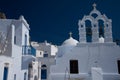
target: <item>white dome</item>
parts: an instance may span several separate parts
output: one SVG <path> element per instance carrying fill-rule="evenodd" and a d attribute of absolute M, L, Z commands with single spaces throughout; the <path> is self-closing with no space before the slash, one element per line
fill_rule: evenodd
<path fill-rule="evenodd" d="M 78 41 L 74 39 L 71 37 L 70 38 L 64 41 L 62 45 L 72 46 L 76 46 L 78 42 Z"/>

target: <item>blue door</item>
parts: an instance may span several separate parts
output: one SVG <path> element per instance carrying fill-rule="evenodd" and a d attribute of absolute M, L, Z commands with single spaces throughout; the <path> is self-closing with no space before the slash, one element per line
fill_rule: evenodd
<path fill-rule="evenodd" d="M 41 79 L 47 79 L 47 66 L 46 65 L 42 65 L 41 74 Z"/>
<path fill-rule="evenodd" d="M 8 67 L 4 67 L 4 71 L 3 80 L 7 80 L 8 74 Z"/>
<path fill-rule="evenodd" d="M 41 79 L 47 79 L 47 70 L 45 69 L 41 69 Z"/>

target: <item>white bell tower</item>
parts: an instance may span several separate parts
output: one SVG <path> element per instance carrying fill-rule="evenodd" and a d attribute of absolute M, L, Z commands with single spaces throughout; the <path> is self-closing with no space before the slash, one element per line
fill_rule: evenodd
<path fill-rule="evenodd" d="M 96 9 L 96 5 L 95 2 L 93 5 L 93 9 L 90 13 L 89 15 L 85 15 L 82 19 L 81 21 L 80 19 L 78 23 L 79 27 L 79 41 L 82 43 L 90 42 L 94 43 L 95 42 L 99 42 L 99 38 L 102 36 L 104 38 L 104 42 L 111 42 L 113 41 L 112 36 L 112 20 L 107 18 L 107 17 L 104 13 L 103 15 Z M 89 26 L 88 24 L 89 22 Z"/>

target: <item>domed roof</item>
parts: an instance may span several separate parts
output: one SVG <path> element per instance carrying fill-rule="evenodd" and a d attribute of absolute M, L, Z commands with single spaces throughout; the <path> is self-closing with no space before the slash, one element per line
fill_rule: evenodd
<path fill-rule="evenodd" d="M 74 39 L 71 37 L 70 38 L 64 41 L 62 45 L 75 46 L 77 45 L 78 41 Z"/>

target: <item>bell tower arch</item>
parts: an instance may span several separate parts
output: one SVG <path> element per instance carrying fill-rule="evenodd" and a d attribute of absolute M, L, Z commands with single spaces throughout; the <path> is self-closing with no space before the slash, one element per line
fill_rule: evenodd
<path fill-rule="evenodd" d="M 99 42 L 99 38 L 102 37 L 103 37 L 105 42 L 112 42 L 113 38 L 112 40 L 112 20 L 107 18 L 107 17 L 104 13 L 103 15 L 96 9 L 96 5 L 94 2 L 93 7 L 93 9 L 90 13 L 90 14 L 86 16 L 86 15 L 81 19 L 83 20 L 79 20 L 78 24 L 79 28 L 79 41 L 83 43 L 90 42 L 94 43 L 95 42 Z M 90 23 L 89 25 L 86 21 L 89 21 Z"/>

